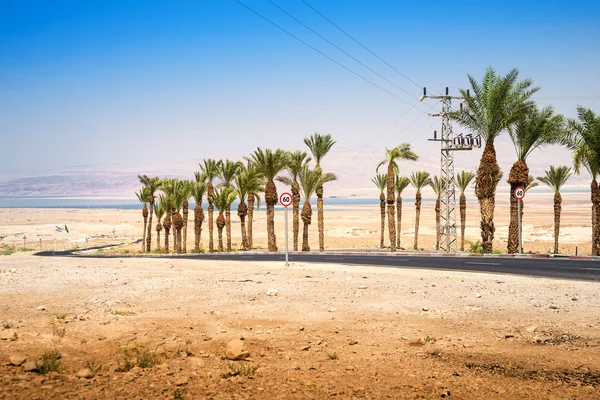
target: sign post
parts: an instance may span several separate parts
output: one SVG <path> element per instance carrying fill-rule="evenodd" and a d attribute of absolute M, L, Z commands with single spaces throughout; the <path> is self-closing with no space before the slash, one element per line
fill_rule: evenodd
<path fill-rule="evenodd" d="M 284 207 L 285 231 L 285 266 L 288 266 L 288 208 L 292 203 L 293 197 L 291 193 L 285 192 L 280 195 L 279 200 L 280 204 Z"/>
<path fill-rule="evenodd" d="M 524 198 L 525 194 L 525 189 L 521 186 L 520 186 L 515 189 L 513 193 L 515 198 L 517 199 L 518 205 L 518 244 L 519 254 L 523 253 L 522 252 L 522 248 L 521 225 L 521 200 Z"/>

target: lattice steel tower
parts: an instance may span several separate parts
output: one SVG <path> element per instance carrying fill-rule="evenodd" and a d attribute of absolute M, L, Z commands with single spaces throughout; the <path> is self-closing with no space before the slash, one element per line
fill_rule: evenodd
<path fill-rule="evenodd" d="M 470 134 L 463 137 L 462 133 L 454 138 L 449 114 L 451 111 L 451 99 L 464 100 L 459 96 L 450 96 L 448 88 L 445 89 L 445 95 L 427 95 L 425 87 L 420 102 L 426 98 L 439 99 L 442 104 L 442 111 L 438 114 L 429 114 L 429 116 L 436 117 L 442 117 L 442 123 L 441 138 L 437 139 L 437 131 L 434 131 L 434 138 L 428 140 L 441 142 L 440 178 L 442 182 L 440 194 L 440 230 L 439 237 L 440 249 L 450 252 L 456 252 L 457 248 L 456 215 L 456 190 L 454 168 L 453 151 L 462 150 L 472 150 L 472 147 L 481 147 L 481 139 L 479 136 L 474 138 Z"/>

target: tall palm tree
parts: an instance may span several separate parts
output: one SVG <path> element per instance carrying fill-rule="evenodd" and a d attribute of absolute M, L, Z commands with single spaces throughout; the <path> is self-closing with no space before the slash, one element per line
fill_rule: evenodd
<path fill-rule="evenodd" d="M 293 199 L 293 250 L 298 252 L 299 221 L 300 188 L 298 181 L 298 176 L 304 165 L 311 161 L 311 157 L 307 157 L 307 153 L 300 151 L 288 152 L 288 164 L 286 169 L 290 176 L 281 176 L 277 177 L 277 180 L 287 185 L 291 186 L 291 190 Z"/>
<path fill-rule="evenodd" d="M 467 188 L 475 176 L 474 172 L 468 171 L 462 171 L 456 175 L 455 181 L 461 192 L 459 203 L 460 210 L 461 228 L 461 235 L 460 250 L 464 251 L 465 236 L 466 220 L 466 199 L 465 192 Z"/>
<path fill-rule="evenodd" d="M 188 180 L 183 180 L 182 183 L 182 193 L 181 195 L 183 200 L 182 205 L 182 216 L 183 220 L 182 237 L 182 244 L 181 242 L 182 249 L 182 253 L 187 253 L 187 230 L 189 211 L 189 198 L 192 197 L 192 193 L 194 189 L 195 182 Z"/>
<path fill-rule="evenodd" d="M 429 184 L 433 190 L 436 196 L 435 209 L 436 231 L 436 250 L 440 250 L 440 221 L 441 203 L 441 199 L 442 189 L 444 185 L 444 178 L 439 178 L 438 176 L 434 176 L 430 181 Z"/>
<path fill-rule="evenodd" d="M 273 151 L 269 149 L 264 150 L 259 147 L 251 156 L 253 162 L 256 166 L 257 170 L 262 174 L 267 181 L 265 187 L 265 201 L 267 205 L 267 224 L 268 246 L 268 252 L 277 252 L 276 237 L 274 223 L 274 207 L 278 200 L 276 187 L 274 181 L 275 177 L 286 167 L 288 160 L 287 153 L 280 149 Z"/>
<path fill-rule="evenodd" d="M 380 191 L 380 205 L 381 225 L 380 248 L 383 249 L 384 247 L 385 225 L 385 211 L 386 213 L 385 204 L 385 190 L 387 182 L 387 174 L 379 174 L 374 177 L 371 180 L 377 187 Z"/>
<path fill-rule="evenodd" d="M 574 152 L 574 166 L 575 172 L 579 174 L 582 166 L 586 168 L 592 177 L 591 188 L 592 216 L 592 255 L 596 256 L 600 255 L 600 190 L 597 179 L 600 174 L 600 115 L 595 114 L 592 110 L 581 106 L 577 107 L 578 115 L 577 120 L 571 119 L 567 122 L 570 133 L 570 137 L 567 143 L 568 147 Z"/>
<path fill-rule="evenodd" d="M 257 210 L 260 210 L 260 195 L 265 189 L 265 182 L 264 177 L 253 161 L 252 158 L 244 157 L 247 162 L 246 170 L 252 170 L 254 174 L 258 177 L 261 183 L 258 188 L 249 188 L 247 197 L 248 203 L 247 226 L 247 241 L 250 250 L 253 246 L 253 218 L 255 202 Z"/>
<path fill-rule="evenodd" d="M 166 194 L 171 208 L 170 213 L 171 223 L 173 228 L 174 248 L 175 253 L 182 253 L 182 229 L 184 225 L 184 221 L 179 211 L 180 211 L 187 195 L 184 182 L 178 179 L 169 179 L 164 181 L 163 186 L 163 190 Z"/>
<path fill-rule="evenodd" d="M 560 193 L 560 189 L 564 185 L 571 175 L 571 168 L 564 166 L 557 166 L 559 167 L 550 166 L 550 170 L 546 170 L 544 176 L 537 178 L 538 180 L 552 188 L 554 191 L 554 252 L 555 254 L 559 253 L 559 240 L 562 197 Z"/>
<path fill-rule="evenodd" d="M 236 195 L 234 189 L 230 187 L 224 187 L 220 190 L 215 190 L 213 199 L 215 205 L 219 211 L 219 214 L 217 218 L 216 223 L 218 231 L 218 252 L 224 252 L 223 241 L 223 229 L 226 225 L 226 221 L 224 215 L 225 210 L 235 201 Z"/>
<path fill-rule="evenodd" d="M 330 150 L 336 142 L 329 134 L 323 135 L 315 133 L 309 137 L 304 138 L 304 142 L 310 150 L 316 162 L 316 170 L 322 173 L 321 162 L 324 157 Z M 316 188 L 317 200 L 318 227 L 319 233 L 319 251 L 324 252 L 324 237 L 323 192 L 323 184 Z"/>
<path fill-rule="evenodd" d="M 169 235 L 172 224 L 171 218 L 172 200 L 168 193 L 166 191 L 163 185 L 163 194 L 159 195 L 159 203 L 164 210 L 165 216 L 162 224 L 165 230 L 164 246 L 164 250 L 167 255 L 169 252 Z M 165 181 L 163 181 L 163 184 L 169 184 Z M 175 237 L 174 242 L 175 244 Z"/>
<path fill-rule="evenodd" d="M 155 229 L 157 233 L 157 250 L 160 251 L 160 232 L 162 231 L 163 227 L 161 221 L 162 217 L 164 216 L 166 211 L 164 206 L 161 201 L 160 203 L 155 203 L 155 212 L 157 220 L 157 223 Z"/>
<path fill-rule="evenodd" d="M 209 244 L 209 252 L 214 252 L 213 229 L 213 222 L 214 224 L 213 215 L 214 210 L 213 199 L 214 189 L 213 181 L 218 175 L 221 161 L 217 161 L 213 159 L 205 159 L 201 165 L 200 163 L 200 168 L 202 175 L 206 178 L 207 186 L 208 215 Z"/>
<path fill-rule="evenodd" d="M 143 205 L 142 213 L 144 224 L 143 230 L 142 247 L 142 252 L 144 252 L 146 247 L 146 239 L 148 220 L 148 211 L 147 204 L 150 199 L 150 193 L 147 187 L 143 187 L 139 192 L 135 192 L 137 198 Z"/>
<path fill-rule="evenodd" d="M 409 179 L 406 177 L 396 177 L 395 182 L 395 187 L 397 195 L 396 203 L 397 217 L 397 248 L 401 248 L 401 232 L 402 210 L 402 199 L 401 195 L 403 191 L 410 183 Z"/>
<path fill-rule="evenodd" d="M 194 214 L 194 252 L 199 254 L 200 250 L 200 243 L 201 239 L 202 225 L 204 218 L 204 211 L 202 205 L 204 194 L 205 194 L 207 185 L 206 186 L 205 177 L 201 173 L 197 172 L 195 174 L 195 182 L 192 188 L 191 194 L 195 201 Z"/>
<path fill-rule="evenodd" d="M 152 217 L 154 213 L 154 208 L 156 193 L 160 189 L 162 184 L 162 180 L 158 177 L 149 177 L 146 175 L 137 175 L 140 182 L 148 191 L 150 208 L 149 212 L 149 216 L 146 239 L 146 251 L 149 252 L 151 251 L 151 247 L 152 223 Z"/>
<path fill-rule="evenodd" d="M 418 250 L 418 234 L 420 217 L 420 213 L 422 200 L 421 189 L 426 186 L 430 184 L 431 181 L 429 173 L 424 171 L 420 171 L 412 173 L 409 179 L 412 186 L 416 188 L 415 205 L 416 209 L 415 226 L 414 246 L 414 250 Z"/>
<path fill-rule="evenodd" d="M 564 118 L 560 115 L 555 115 L 552 107 L 547 107 L 541 110 L 534 106 L 525 116 L 514 124 L 508 127 L 508 131 L 516 151 L 517 156 L 517 160 L 512 166 L 509 175 L 508 182 L 510 185 L 510 220 L 508 236 L 508 253 L 515 253 L 519 250 L 518 245 L 518 202 L 513 193 L 518 186 L 527 187 L 529 176 L 529 170 L 526 160 L 528 156 L 532 151 L 541 146 L 558 142 L 563 136 Z"/>
<path fill-rule="evenodd" d="M 310 251 L 310 247 L 308 241 L 309 232 L 308 232 L 312 217 L 312 208 L 310 200 L 317 188 L 327 182 L 329 182 L 337 179 L 334 173 L 323 173 L 322 170 L 310 169 L 308 165 L 304 164 L 298 175 L 304 198 L 304 204 L 302 210 L 303 234 L 302 251 Z"/>
<path fill-rule="evenodd" d="M 232 188 L 233 182 L 239 170 L 244 165 L 240 162 L 235 162 L 227 159 L 221 163 L 219 170 L 220 187 Z M 226 228 L 227 248 L 227 252 L 232 252 L 231 237 L 231 205 L 225 210 Z"/>
<path fill-rule="evenodd" d="M 242 246 L 243 250 L 247 250 L 251 249 L 248 239 L 246 223 L 246 218 L 248 215 L 248 208 L 245 201 L 250 193 L 258 193 L 264 190 L 264 185 L 262 177 L 255 168 L 245 168 L 243 167 L 239 169 L 235 179 L 235 191 L 239 201 L 237 211 L 240 221 L 242 240 Z"/>
<path fill-rule="evenodd" d="M 532 88 L 532 81 L 528 79 L 518 82 L 518 69 L 513 69 L 504 77 L 497 75 L 494 69 L 490 67 L 486 71 L 481 83 L 471 76 L 468 76 L 473 94 L 466 90 L 459 90 L 466 104 L 462 111 L 450 113 L 450 117 L 476 134 L 480 135 L 485 142 L 485 146 L 476 175 L 476 194 L 480 204 L 482 245 L 484 252 L 489 253 L 493 251 L 492 243 L 495 230 L 494 222 L 495 194 L 500 168 L 497 162 L 494 141 L 503 131 L 526 115 L 535 104 L 529 99 L 539 88 Z"/>
<path fill-rule="evenodd" d="M 409 160 L 414 161 L 418 160 L 418 155 L 412 151 L 410 143 L 403 143 L 391 149 L 386 149 L 386 158 L 380 162 L 375 171 L 378 172 L 381 166 L 387 164 L 387 198 L 388 230 L 389 230 L 390 246 L 392 252 L 396 251 L 396 236 L 395 221 L 396 223 L 394 206 L 395 198 L 395 184 L 394 180 L 399 170 L 396 160 Z"/>

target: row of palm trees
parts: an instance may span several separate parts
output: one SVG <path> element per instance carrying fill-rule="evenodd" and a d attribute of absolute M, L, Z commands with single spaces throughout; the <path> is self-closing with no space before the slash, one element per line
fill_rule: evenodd
<path fill-rule="evenodd" d="M 518 82 L 518 70 L 514 69 L 505 76 L 498 76 L 493 68 L 487 68 L 481 83 L 469 75 L 470 90 L 460 90 L 465 107 L 449 114 L 450 118 L 483 138 L 485 145 L 476 173 L 464 171 L 454 178 L 461 191 L 460 203 L 461 219 L 461 250 L 464 250 L 464 224 L 466 216 L 466 199 L 463 192 L 474 178 L 475 191 L 480 207 L 482 248 L 487 254 L 493 251 L 492 243 L 495 231 L 494 217 L 496 188 L 503 175 L 497 162 L 494 142 L 504 131 L 508 133 L 514 145 L 517 159 L 510 169 L 508 180 L 510 187 L 510 219 L 508 239 L 508 253 L 519 252 L 518 201 L 512 194 L 518 186 L 531 188 L 533 183 L 526 160 L 535 149 L 552 144 L 560 144 L 572 150 L 576 174 L 584 167 L 591 174 L 592 226 L 592 255 L 600 255 L 600 191 L 597 181 L 600 170 L 600 118 L 589 109 L 578 107 L 578 119 L 566 119 L 561 115 L 555 114 L 552 106 L 540 109 L 531 98 L 540 88 L 534 87 L 531 78 Z M 417 190 L 414 250 L 418 245 L 418 232 L 421 201 L 421 188 L 430 184 L 436 194 L 436 220 L 437 246 L 439 249 L 439 222 L 440 194 L 444 185 L 444 181 L 425 172 L 413 173 L 410 178 L 399 177 L 397 160 L 418 160 L 418 156 L 411 150 L 409 144 L 403 144 L 391 149 L 386 149 L 386 158 L 377 167 L 376 172 L 384 163 L 388 165 L 387 174 L 376 176 L 373 181 L 381 191 L 382 236 L 380 244 L 383 248 L 384 202 L 387 203 L 388 227 L 391 252 L 401 245 L 396 231 L 394 213 L 394 189 L 399 199 L 403 190 L 410 182 Z M 570 167 L 551 167 L 545 176 L 537 179 L 554 189 L 555 229 L 555 252 L 558 252 L 558 238 L 560 226 L 561 197 L 559 191 L 571 174 Z M 400 226 L 401 204 L 396 203 L 398 231 Z M 387 186 L 387 199 L 383 194 Z"/>
<path fill-rule="evenodd" d="M 194 199 L 194 252 L 199 252 L 204 215 L 203 202 L 205 194 L 208 205 L 208 252 L 215 252 L 214 228 L 216 222 L 217 229 L 217 252 L 232 251 L 231 232 L 231 208 L 234 202 L 238 201 L 237 213 L 240 220 L 242 242 L 240 247 L 245 251 L 253 248 L 253 220 L 254 208 L 260 206 L 260 198 L 263 194 L 266 205 L 268 249 L 271 253 L 277 251 L 274 223 L 274 208 L 278 198 L 275 180 L 290 186 L 293 197 L 293 249 L 298 251 L 299 219 L 303 220 L 303 236 L 302 251 L 310 251 L 307 232 L 312 221 L 311 198 L 316 192 L 320 251 L 324 251 L 324 211 L 323 202 L 324 184 L 336 179 L 335 174 L 322 172 L 321 162 L 335 143 L 331 136 L 316 133 L 303 140 L 314 158 L 309 157 L 307 152 L 264 149 L 259 148 L 243 161 L 205 159 L 200 165 L 200 170 L 194 173 L 194 180 L 166 179 L 138 175 L 142 188 L 135 194 L 143 205 L 142 213 L 144 224 L 142 246 L 142 252 L 152 252 L 152 217 L 156 214 L 157 249 L 160 250 L 160 234 L 164 230 L 164 252 L 169 253 L 169 233 L 173 230 L 173 252 L 187 253 L 187 229 L 190 197 Z M 304 205 L 300 214 L 300 198 L 304 197 Z M 309 165 L 313 158 L 316 164 L 314 168 Z M 220 212 L 214 220 L 215 207 Z M 225 230 L 225 246 L 223 242 L 223 230 Z"/>

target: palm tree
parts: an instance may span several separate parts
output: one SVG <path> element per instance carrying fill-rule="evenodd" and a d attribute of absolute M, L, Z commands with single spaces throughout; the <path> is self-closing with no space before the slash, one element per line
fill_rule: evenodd
<path fill-rule="evenodd" d="M 287 185 L 291 186 L 291 190 L 293 199 L 293 250 L 298 252 L 299 221 L 300 188 L 298 181 L 298 176 L 304 165 L 311 161 L 311 157 L 307 157 L 307 152 L 298 151 L 288 152 L 288 164 L 286 169 L 290 176 L 281 176 L 277 177 L 277 180 Z"/>
<path fill-rule="evenodd" d="M 151 249 L 152 221 L 152 217 L 154 213 L 154 206 L 156 194 L 157 191 L 161 189 L 162 181 L 159 177 L 153 177 L 151 178 L 146 175 L 137 175 L 140 182 L 148 191 L 150 208 L 149 212 L 149 216 L 146 239 L 146 251 L 150 253 Z"/>
<path fill-rule="evenodd" d="M 224 215 L 224 211 L 236 200 L 236 195 L 234 189 L 230 187 L 225 187 L 220 190 L 215 190 L 213 199 L 215 205 L 219 211 L 219 214 L 217 218 L 216 223 L 218 231 L 218 252 L 224 252 L 223 243 L 223 229 L 226 225 L 226 221 Z"/>
<path fill-rule="evenodd" d="M 515 189 L 520 186 L 524 187 L 527 185 L 529 177 L 529 170 L 526 160 L 528 156 L 532 151 L 541 146 L 558 142 L 563 137 L 562 133 L 564 125 L 564 118 L 560 115 L 554 115 L 553 107 L 547 107 L 541 110 L 534 106 L 525 117 L 508 127 L 508 131 L 515 148 L 517 156 L 517 160 L 512 166 L 509 175 L 508 182 L 510 185 L 510 220 L 508 236 L 508 253 L 515 253 L 519 250 L 518 245 L 518 202 L 513 194 Z"/>
<path fill-rule="evenodd" d="M 146 236 L 148 220 L 148 211 L 147 204 L 150 199 L 150 193 L 147 187 L 143 187 L 139 192 L 135 192 L 137 198 L 143 205 L 142 213 L 144 224 L 143 231 L 142 248 L 142 252 L 144 252 L 146 247 Z"/>
<path fill-rule="evenodd" d="M 568 121 L 568 126 L 570 133 L 567 143 L 568 147 L 574 152 L 574 171 L 579 174 L 582 166 L 586 168 L 592 177 L 591 188 L 592 214 L 592 255 L 596 256 L 600 255 L 600 189 L 598 185 L 597 178 L 600 174 L 600 116 L 596 115 L 592 110 L 579 106 L 577 107 L 578 115 L 577 121 L 572 119 Z"/>
<path fill-rule="evenodd" d="M 265 190 L 262 177 L 255 168 L 245 168 L 243 167 L 239 169 L 235 179 L 235 191 L 239 201 L 237 212 L 240 219 L 242 242 L 242 246 L 243 250 L 247 250 L 251 249 L 248 239 L 246 224 L 246 218 L 248 215 L 248 208 L 246 204 L 246 199 L 250 193 L 258 193 Z"/>
<path fill-rule="evenodd" d="M 311 170 L 308 165 L 304 164 L 298 175 L 304 198 L 304 204 L 302 210 L 303 232 L 303 236 L 302 251 L 310 251 L 310 247 L 308 241 L 308 232 L 312 217 L 312 207 L 310 201 L 310 199 L 318 187 L 323 185 L 323 184 L 337 179 L 334 173 L 324 173 L 320 170 L 315 169 Z"/>
<path fill-rule="evenodd" d="M 555 254 L 559 253 L 559 244 L 560 222 L 562 198 L 560 192 L 561 187 L 563 186 L 571 175 L 571 169 L 566 166 L 560 166 L 558 167 L 550 166 L 550 171 L 546 170 L 544 176 L 536 178 L 540 181 L 551 187 L 554 191 L 554 252 Z"/>
<path fill-rule="evenodd" d="M 209 252 L 214 252 L 213 231 L 213 210 L 214 212 L 213 198 L 214 188 L 213 181 L 218 175 L 219 170 L 221 161 L 217 161 L 213 159 L 205 159 L 201 165 L 200 163 L 200 168 L 202 175 L 206 178 L 207 184 L 208 216 L 209 242 Z"/>
<path fill-rule="evenodd" d="M 387 181 L 387 174 L 379 174 L 374 177 L 371 180 L 377 187 L 380 191 L 380 205 L 381 225 L 380 249 L 384 248 L 385 222 L 385 194 L 384 192 L 386 187 Z"/>
<path fill-rule="evenodd" d="M 396 203 L 397 217 L 397 248 L 401 248 L 401 231 L 402 209 L 402 199 L 401 195 L 403 191 L 410 183 L 409 179 L 406 177 L 396 177 L 395 182 L 395 187 L 397 195 Z"/>
<path fill-rule="evenodd" d="M 170 222 L 173 228 L 174 248 L 175 252 L 180 253 L 182 252 L 182 229 L 184 225 L 184 221 L 179 211 L 181 209 L 187 195 L 184 182 L 178 179 L 168 179 L 163 182 L 163 190 L 166 194 L 171 210 L 170 211 Z"/>
<path fill-rule="evenodd" d="M 244 165 L 240 162 L 235 162 L 227 159 L 221 163 L 219 170 L 220 187 L 232 188 L 232 184 L 239 170 Z M 232 252 L 231 237 L 231 214 L 230 205 L 225 211 L 226 226 L 227 248 L 227 252 Z"/>
<path fill-rule="evenodd" d="M 164 250 L 167 255 L 169 252 L 169 233 L 172 225 L 171 216 L 171 211 L 172 205 L 171 207 L 172 200 L 165 190 L 165 188 L 163 185 L 163 194 L 159 195 L 159 203 L 164 210 L 165 214 L 165 217 L 162 224 L 165 230 Z M 168 183 L 163 180 L 163 184 Z M 174 242 L 175 244 L 175 237 Z"/>
<path fill-rule="evenodd" d="M 160 232 L 162 231 L 163 227 L 161 221 L 162 217 L 164 216 L 166 211 L 164 206 L 162 202 L 159 202 L 157 205 L 155 202 L 155 212 L 157 220 L 157 224 L 155 228 L 157 233 L 157 250 L 161 251 L 160 250 Z"/>
<path fill-rule="evenodd" d="M 418 235 L 420 215 L 421 205 L 422 200 L 421 189 L 431 183 L 430 174 L 424 171 L 420 171 L 412 173 L 409 179 L 412 186 L 416 188 L 415 205 L 416 209 L 415 226 L 414 246 L 414 250 L 418 250 Z"/>
<path fill-rule="evenodd" d="M 184 180 L 182 183 L 182 193 L 181 195 L 183 200 L 182 204 L 182 208 L 183 226 L 182 231 L 183 235 L 181 244 L 183 253 L 187 253 L 187 229 L 189 210 L 189 199 L 192 195 L 192 191 L 194 190 L 195 182 L 188 180 Z"/>
<path fill-rule="evenodd" d="M 475 176 L 474 172 L 468 171 L 461 171 L 456 177 L 455 181 L 461 192 L 459 203 L 460 210 L 461 228 L 461 239 L 460 250 L 464 251 L 465 236 L 466 218 L 466 200 L 465 191 Z"/>
<path fill-rule="evenodd" d="M 502 132 L 526 115 L 535 104 L 529 99 L 539 88 L 532 88 L 532 81 L 528 79 L 518 82 L 518 69 L 513 69 L 505 77 L 497 76 L 495 70 L 490 67 L 486 71 L 481 83 L 471 76 L 468 76 L 473 94 L 466 90 L 459 90 L 467 106 L 461 111 L 450 113 L 450 117 L 469 129 L 476 134 L 480 135 L 486 143 L 476 175 L 476 194 L 480 204 L 482 245 L 484 252 L 489 253 L 493 251 L 492 243 L 495 230 L 494 222 L 495 194 L 497 182 L 497 176 L 500 170 L 496 156 L 494 141 Z"/>
<path fill-rule="evenodd" d="M 204 194 L 205 194 L 207 185 L 206 186 L 205 177 L 201 173 L 197 172 L 195 174 L 195 182 L 192 188 L 191 194 L 195 201 L 194 214 L 194 252 L 199 254 L 200 250 L 200 245 L 201 237 L 202 225 L 204 218 L 204 211 L 202 205 Z"/>
<path fill-rule="evenodd" d="M 433 190 L 436 195 L 435 209 L 436 231 L 436 250 L 440 250 L 440 219 L 441 203 L 441 199 L 442 189 L 444 185 L 444 178 L 439 178 L 435 175 L 432 180 L 430 180 L 429 184 Z"/>
<path fill-rule="evenodd" d="M 336 142 L 329 134 L 323 135 L 315 133 L 309 137 L 304 138 L 304 142 L 310 150 L 316 162 L 316 166 L 315 170 L 322 172 L 321 165 L 322 160 Z M 323 186 L 321 185 L 316 189 L 317 199 L 318 229 L 319 231 L 319 251 L 324 252 L 324 226 L 323 203 Z"/>
<path fill-rule="evenodd" d="M 275 177 L 287 166 L 287 153 L 280 149 L 273 151 L 269 149 L 264 150 L 259 147 L 251 156 L 253 162 L 256 166 L 257 170 L 262 174 L 267 181 L 265 187 L 265 201 L 267 205 L 267 224 L 268 246 L 268 252 L 277 252 L 276 238 L 274 224 L 274 207 L 278 200 L 276 187 L 274 181 Z"/>
<path fill-rule="evenodd" d="M 396 245 L 395 212 L 394 207 L 395 197 L 394 193 L 395 189 L 395 184 L 394 180 L 398 172 L 398 166 L 396 162 L 397 159 L 414 161 L 418 160 L 418 155 L 412 151 L 410 143 L 404 143 L 391 149 L 386 149 L 386 158 L 377 165 L 376 172 L 378 172 L 381 166 L 387 163 L 387 203 L 388 225 L 391 252 L 396 252 Z"/>

